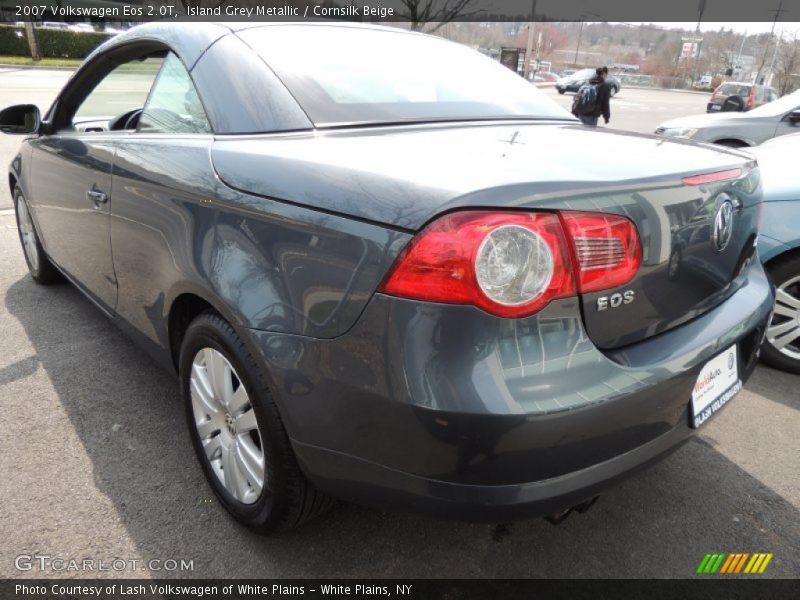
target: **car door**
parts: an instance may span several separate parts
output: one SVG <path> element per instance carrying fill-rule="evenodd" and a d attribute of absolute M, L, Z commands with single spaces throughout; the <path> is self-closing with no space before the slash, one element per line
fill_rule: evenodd
<path fill-rule="evenodd" d="M 116 313 L 146 338 L 141 342 L 152 342 L 161 347 L 167 347 L 164 311 L 167 307 L 165 297 L 175 284 L 186 279 L 194 261 L 194 248 L 188 246 L 196 231 L 208 231 L 216 214 L 210 199 L 218 197 L 218 183 L 209 157 L 213 138 L 211 126 L 189 72 L 178 56 L 170 51 L 166 57 L 139 119 L 138 130 L 119 142 L 113 173 L 114 202 L 111 208 L 111 241 L 114 252 L 114 265 L 119 283 L 119 298 Z"/>
<path fill-rule="evenodd" d="M 109 205 L 113 203 L 112 170 L 117 142 L 131 133 L 128 121 L 142 109 L 163 58 L 153 57 L 119 65 L 101 79 L 86 96 L 86 90 L 73 89 L 86 83 L 84 78 L 74 81 L 66 87 L 56 104 L 69 105 L 71 95 L 78 93 L 85 98 L 72 110 L 67 111 L 49 134 L 41 136 L 32 143 L 32 168 L 36 176 L 32 180 L 32 200 L 44 246 L 51 259 L 103 308 L 113 310 L 116 304 L 117 284 L 113 264 L 109 225 Z"/>

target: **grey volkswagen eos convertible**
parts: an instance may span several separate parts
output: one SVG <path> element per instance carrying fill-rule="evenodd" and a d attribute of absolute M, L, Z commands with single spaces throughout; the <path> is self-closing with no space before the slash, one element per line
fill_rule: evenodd
<path fill-rule="evenodd" d="M 15 106 L 0 113 L 0 129 L 27 136 L 7 178 L 17 210 L 20 237 L 32 278 L 45 285 L 66 277 L 179 378 L 191 437 L 206 477 L 221 502 L 239 521 L 262 533 L 294 526 L 325 510 L 332 497 L 460 519 L 501 520 L 540 515 L 556 520 L 589 507 L 602 489 L 657 459 L 687 439 L 735 395 L 754 369 L 774 296 L 755 251 L 762 192 L 756 162 L 735 150 L 704 148 L 682 140 L 585 128 L 514 72 L 463 46 L 416 33 L 346 24 L 267 25 L 147 24 L 116 37 L 89 56 L 42 118 L 34 105 Z"/>

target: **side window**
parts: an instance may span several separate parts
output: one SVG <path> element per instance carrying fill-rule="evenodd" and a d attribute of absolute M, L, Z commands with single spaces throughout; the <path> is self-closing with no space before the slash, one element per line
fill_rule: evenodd
<path fill-rule="evenodd" d="M 176 55 L 169 53 L 166 58 L 148 99 L 139 121 L 139 131 L 149 133 L 211 133 L 211 128 L 190 75 Z"/>
<path fill-rule="evenodd" d="M 756 86 L 756 103 L 761 104 L 765 103 L 765 88 L 760 86 Z"/>
<path fill-rule="evenodd" d="M 163 62 L 163 57 L 152 56 L 141 60 L 136 60 L 122 64 L 105 76 L 80 105 L 72 119 L 71 124 L 74 129 L 90 132 L 95 131 L 124 130 L 129 118 L 133 117 L 135 122 L 136 113 L 143 108 L 149 92 Z M 135 130 L 135 124 L 128 127 Z"/>

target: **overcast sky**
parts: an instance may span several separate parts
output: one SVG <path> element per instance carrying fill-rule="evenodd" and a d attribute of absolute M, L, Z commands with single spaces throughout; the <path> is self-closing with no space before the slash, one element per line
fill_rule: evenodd
<path fill-rule="evenodd" d="M 724 23 L 716 22 L 701 22 L 700 27 L 701 31 L 716 31 L 723 27 L 727 29 L 732 29 L 737 32 L 751 34 L 769 32 L 773 26 L 772 22 L 728 22 Z M 790 35 L 797 33 L 800 38 L 800 23 L 796 22 L 778 22 L 775 26 L 775 32 L 778 33 L 782 31 Z M 669 28 L 682 28 L 690 30 L 694 30 L 697 24 L 696 22 L 661 22 L 653 24 L 660 27 Z M 642 23 L 629 23 L 638 25 Z"/>

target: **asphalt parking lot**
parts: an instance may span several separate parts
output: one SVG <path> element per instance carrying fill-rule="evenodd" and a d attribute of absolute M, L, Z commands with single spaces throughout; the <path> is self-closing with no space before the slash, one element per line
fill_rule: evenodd
<path fill-rule="evenodd" d="M 486 525 L 442 521 L 341 504 L 324 517 L 295 532 L 264 539 L 238 526 L 213 499 L 192 452 L 174 379 L 151 362 L 103 314 L 70 285 L 36 286 L 27 274 L 12 214 L 0 210 L 0 277 L 2 349 L 0 356 L 0 471 L 5 474 L 0 493 L 0 577 L 162 576 L 169 577 L 454 577 L 691 577 L 707 552 L 770 552 L 775 554 L 763 577 L 797 577 L 800 572 L 800 397 L 798 377 L 760 366 L 744 391 L 702 429 L 699 435 L 664 461 L 607 492 L 588 513 L 571 517 L 557 527 L 542 520 Z M 665 91 L 625 90 L 612 101 L 612 125 L 649 132 L 662 120 L 703 109 L 704 96 Z M 0 105 L 30 101 L 46 106 L 67 75 L 62 72 L 0 72 Z M 22 572 L 15 567 L 18 555 L 47 555 L 53 558 L 139 561 L 135 571 L 83 572 L 33 568 Z M 142 561 L 192 560 L 191 571 L 141 570 Z M 7 165 L 19 141 L 4 135 L 0 140 L 0 162 Z M 0 209 L 11 207 L 4 186 Z M 558 102 L 570 102 L 549 89 Z"/>

